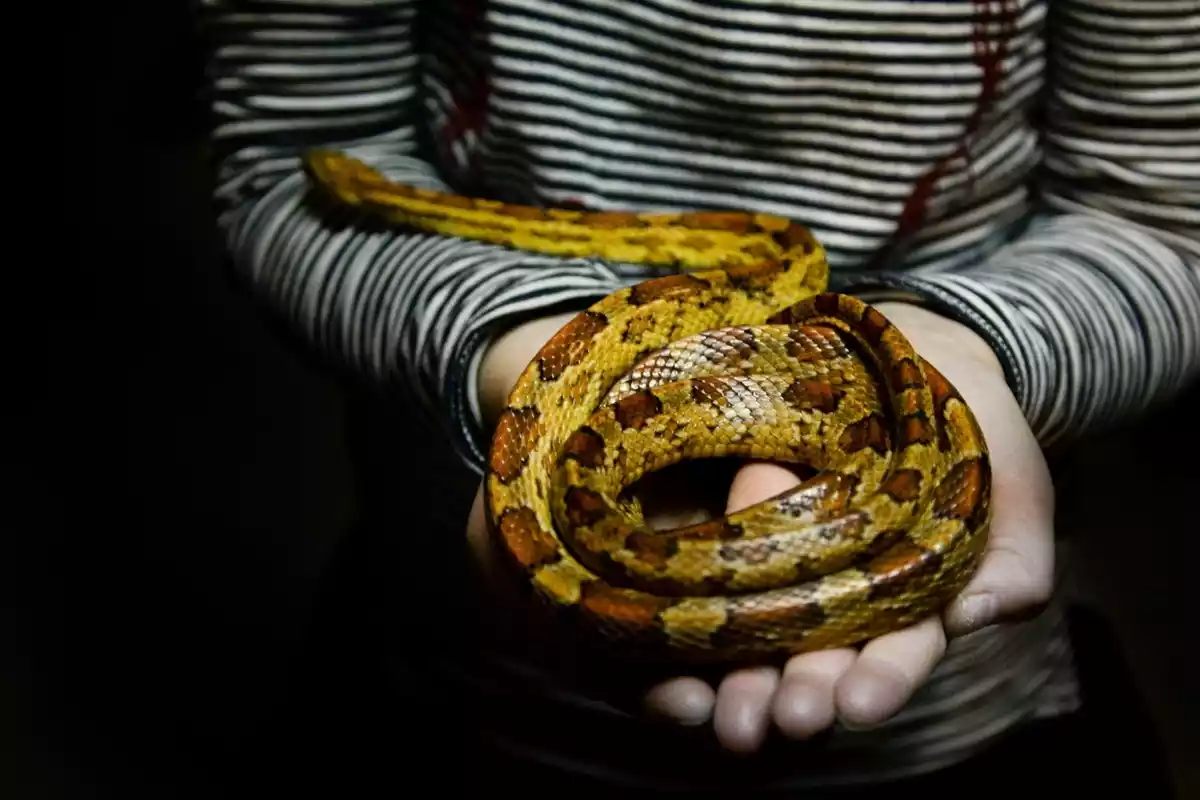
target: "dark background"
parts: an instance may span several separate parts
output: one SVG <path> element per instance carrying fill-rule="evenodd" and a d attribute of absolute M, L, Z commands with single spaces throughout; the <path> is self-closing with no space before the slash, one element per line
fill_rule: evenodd
<path fill-rule="evenodd" d="M 345 395 L 340 380 L 274 326 L 233 280 L 211 225 L 202 54 L 187 2 L 100 5 L 65 16 L 68 39 L 54 47 L 64 79 L 53 96 L 61 111 L 47 155 L 74 189 L 74 203 L 44 213 L 65 224 L 50 224 L 57 259 L 39 264 L 57 324 L 45 324 L 41 369 L 46 375 L 34 400 L 36 494 L 17 574 L 20 643 L 16 650 L 17 767 L 32 766 L 32 788 L 6 797 L 224 796 L 255 750 L 277 749 L 279 715 L 331 548 L 356 521 L 357 491 L 343 433 Z"/>
<path fill-rule="evenodd" d="M 354 731 L 325 724 L 317 709 L 338 701 L 313 696 L 313 683 L 296 678 L 330 655 L 306 648 L 322 586 L 336 548 L 363 518 L 369 465 L 359 457 L 352 432 L 370 424 L 358 413 L 360 388 L 315 357 L 258 307 L 233 277 L 211 228 L 202 52 L 185 2 L 158 2 L 72 15 L 59 56 L 66 80 L 53 98 L 62 112 L 53 132 L 63 145 L 44 154 L 60 165 L 75 201 L 41 208 L 54 233 L 41 244 L 61 257 L 28 265 L 51 283 L 37 312 L 48 316 L 30 350 L 39 356 L 33 413 L 13 421 L 36 445 L 21 471 L 36 483 L 23 497 L 32 512 L 19 518 L 13 586 L 19 588 L 5 680 L 15 735 L 9 776 L 18 779 L 11 797 L 224 797 L 259 789 L 273 796 L 304 777 L 300 759 L 346 750 Z M 1060 473 L 1061 529 L 1075 541 L 1079 559 L 1071 592 L 1105 618 L 1161 737 L 1182 797 L 1199 796 L 1200 702 L 1185 648 L 1196 633 L 1196 604 L 1185 596 L 1197 552 L 1194 505 L 1200 437 L 1194 417 L 1200 395 L 1195 392 L 1143 422 L 1073 449 Z"/>

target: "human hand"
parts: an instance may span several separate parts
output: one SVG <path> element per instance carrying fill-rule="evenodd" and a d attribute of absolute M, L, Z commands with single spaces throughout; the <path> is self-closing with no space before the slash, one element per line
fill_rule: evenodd
<path fill-rule="evenodd" d="M 985 557 L 969 585 L 941 616 L 872 640 L 860 649 L 840 648 L 795 656 L 780 670 L 766 667 L 732 671 L 714 687 L 694 677 L 681 677 L 656 685 L 647 695 L 647 705 L 654 711 L 687 726 L 712 722 L 716 736 L 727 749 L 747 753 L 760 747 L 772 726 L 790 738 L 809 738 L 840 720 L 846 727 L 865 728 L 879 724 L 897 712 L 926 680 L 945 651 L 948 639 L 1039 609 L 1048 600 L 1052 589 L 1054 492 L 1047 464 L 992 351 L 980 337 L 964 326 L 920 307 L 899 303 L 880 303 L 875 306 L 902 331 L 918 351 L 952 383 L 974 411 L 989 446 L 993 477 L 992 494 L 993 518 Z M 733 512 L 773 496 L 800 482 L 795 473 L 784 465 L 754 462 L 737 471 L 729 491 L 726 512 Z"/>
<path fill-rule="evenodd" d="M 1053 583 L 1053 488 L 1043 455 L 1005 381 L 1000 364 L 985 342 L 968 328 L 922 308 L 901 303 L 881 303 L 876 306 L 955 387 L 973 409 L 989 445 L 993 477 L 993 518 L 987 551 L 974 580 L 942 616 L 871 641 L 859 650 L 845 648 L 800 655 L 789 660 L 782 670 L 764 667 L 731 671 L 714 686 L 696 677 L 682 676 L 656 685 L 644 696 L 649 710 L 684 725 L 712 724 L 719 741 L 729 750 L 749 753 L 761 746 L 772 725 L 789 738 L 809 738 L 839 720 L 848 727 L 871 727 L 896 713 L 929 675 L 945 651 L 947 639 L 1038 608 L 1048 599 Z M 515 379 L 544 342 L 572 317 L 569 313 L 534 321 L 511 331 L 495 343 L 485 359 L 480 379 L 484 414 L 494 419 Z M 716 513 L 732 512 L 764 500 L 801 481 L 788 466 L 755 462 L 741 467 L 733 477 L 725 507 L 711 510 Z M 644 498 L 647 515 L 657 528 L 696 521 L 697 487 L 668 482 L 658 488 L 679 498 Z M 467 536 L 486 573 L 494 575 L 495 552 L 487 537 L 480 494 L 471 513 Z"/>

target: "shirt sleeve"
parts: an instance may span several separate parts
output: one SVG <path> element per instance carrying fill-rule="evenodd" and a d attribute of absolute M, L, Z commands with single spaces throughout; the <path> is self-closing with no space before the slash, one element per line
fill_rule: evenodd
<path fill-rule="evenodd" d="M 1037 436 L 1045 444 L 1088 432 L 1136 414 L 1179 391 L 1200 368 L 1200 12 L 1191 0 L 1128 1 L 1066 0 L 1055 4 L 1050 29 L 1051 63 L 1042 123 L 1044 157 L 1037 187 L 1044 210 L 1021 236 L 983 262 L 958 272 L 886 273 L 852 283 L 853 290 L 877 296 L 899 291 L 973 327 L 992 344 L 1005 366 L 1011 384 Z"/>
<path fill-rule="evenodd" d="M 447 191 L 440 172 L 422 151 L 426 120 L 436 119 L 443 106 L 422 98 L 450 91 L 438 75 L 422 75 L 413 33 L 420 0 L 276 0 L 248 5 L 227 0 L 203 0 L 202 19 L 209 45 L 208 69 L 215 122 L 212 136 L 217 172 L 215 195 L 220 230 L 237 269 L 259 295 L 303 332 L 309 341 L 352 368 L 400 388 L 447 430 L 468 463 L 479 472 L 483 461 L 476 382 L 479 362 L 491 336 L 517 319 L 569 304 L 585 305 L 636 279 L 639 273 L 591 259 L 564 260 L 451 237 L 405 233 L 371 224 L 356 212 L 326 203 L 307 183 L 297 156 L 314 146 L 343 149 L 397 181 Z"/>

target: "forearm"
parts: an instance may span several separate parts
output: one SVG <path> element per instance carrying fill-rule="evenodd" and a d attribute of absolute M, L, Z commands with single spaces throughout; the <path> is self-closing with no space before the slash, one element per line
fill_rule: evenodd
<path fill-rule="evenodd" d="M 1171 396 L 1196 375 L 1200 359 L 1200 265 L 1137 226 L 1116 224 L 1088 215 L 1064 215 L 1045 220 L 1014 243 L 974 269 L 959 273 L 880 276 L 855 284 L 869 298 L 889 297 L 895 292 L 965 324 L 982 336 L 1001 359 L 1011 386 L 1039 440 L 1046 444 L 1098 429 L 1140 413 L 1154 403 Z"/>
<path fill-rule="evenodd" d="M 415 152 L 418 87 L 417 59 L 412 36 L 418 0 L 397 0 L 375 4 L 280 0 L 267 6 L 250 6 L 230 0 L 202 0 L 200 19 L 205 35 L 214 127 L 211 139 L 218 169 L 215 196 L 226 229 L 251 210 L 253 201 L 298 171 L 298 155 L 312 147 L 354 147 L 373 154 L 403 155 Z"/>
<path fill-rule="evenodd" d="M 479 365 L 493 335 L 556 308 L 584 306 L 622 286 L 622 273 L 601 262 L 537 255 L 465 239 L 406 232 L 367 223 L 354 212 L 318 202 L 301 175 L 285 178 L 230 230 L 232 249 L 243 270 L 270 305 L 281 311 L 312 344 L 358 372 L 395 387 L 415 401 L 433 421 L 451 428 L 454 446 L 473 469 L 481 470 L 484 434 L 478 400 Z M 395 178 L 403 180 L 411 162 L 398 158 L 367 159 Z"/>
<path fill-rule="evenodd" d="M 313 192 L 300 168 L 299 155 L 316 146 L 345 149 L 399 182 L 447 191 L 433 165 L 416 158 L 416 121 L 426 113 L 418 107 L 417 59 L 412 34 L 417 0 L 354 4 L 278 2 L 266 10 L 220 0 L 206 0 L 203 16 L 210 44 L 209 64 L 216 121 L 212 137 L 218 165 L 216 197 L 222 231 L 237 268 L 259 294 L 315 345 L 346 365 L 413 395 L 428 414 L 460 433 L 456 444 L 474 466 L 480 466 L 480 420 L 476 401 L 477 367 L 492 335 L 557 304 L 584 304 L 620 285 L 619 270 L 596 262 L 536 256 L 472 241 L 382 229 Z"/>
<path fill-rule="evenodd" d="M 1193 58 L 1200 45 L 1194 2 L 1122 3 L 1093 0 L 1061 0 L 1055 7 L 1056 23 L 1049 29 L 1055 68 L 1049 74 L 1041 117 L 1042 166 L 1034 188 L 1050 215 L 1005 250 L 963 272 L 887 276 L 879 282 L 916 293 L 912 297 L 964 322 L 985 337 L 1004 363 L 1008 378 L 1040 440 L 1046 443 L 1091 431 L 1134 415 L 1175 392 L 1196 373 L 1200 357 L 1200 64 Z"/>

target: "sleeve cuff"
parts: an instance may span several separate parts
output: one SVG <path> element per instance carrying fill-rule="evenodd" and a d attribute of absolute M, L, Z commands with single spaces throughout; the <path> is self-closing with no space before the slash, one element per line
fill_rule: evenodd
<path fill-rule="evenodd" d="M 462 338 L 455 349 L 445 381 L 445 394 L 452 441 L 458 454 L 471 469 L 481 477 L 485 470 L 491 432 L 484 424 L 479 403 L 479 374 L 484 356 L 491 342 L 502 332 L 523 322 L 560 311 L 581 310 L 610 293 L 614 287 L 605 289 L 598 289 L 567 300 L 548 300 L 545 305 L 505 315 L 473 329 Z"/>
<path fill-rule="evenodd" d="M 896 300 L 917 304 L 939 313 L 972 329 L 989 345 L 1001 363 L 1009 386 L 1018 397 L 1024 396 L 1025 382 L 1019 366 L 1016 350 L 999 327 L 946 286 L 906 274 L 881 273 L 855 277 L 844 284 L 841 291 L 858 295 L 869 302 Z"/>

